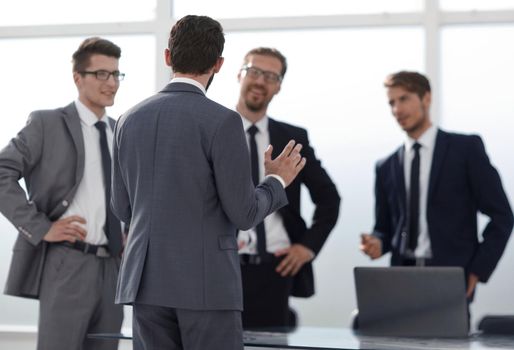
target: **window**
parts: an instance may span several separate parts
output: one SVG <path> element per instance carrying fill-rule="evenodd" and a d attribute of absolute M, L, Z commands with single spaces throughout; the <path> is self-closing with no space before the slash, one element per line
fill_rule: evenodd
<path fill-rule="evenodd" d="M 443 100 L 442 107 L 442 126 L 449 130 L 480 135 L 484 141 L 487 153 L 493 165 L 499 172 L 507 195 L 512 205 L 514 196 L 514 172 L 512 152 L 514 146 L 512 134 L 514 130 L 514 104 L 512 82 L 514 78 L 514 47 L 510 44 L 514 35 L 514 25 L 469 25 L 444 27 L 442 31 L 442 78 L 441 83 Z M 514 264 L 513 242 L 510 240 L 493 278 L 486 288 L 481 289 L 479 301 L 474 307 L 476 315 L 504 313 L 506 300 L 510 300 L 512 292 L 510 288 L 511 268 Z M 484 228 L 489 219 L 479 214 L 479 225 Z"/>
<path fill-rule="evenodd" d="M 410 12 L 421 11 L 422 7 L 422 0 L 390 0 L 386 1 L 378 0 L 344 1 L 322 0 L 317 0 L 314 7 L 313 2 L 309 0 L 284 0 L 280 1 L 270 0 L 262 0 L 258 2 L 250 3 L 244 1 L 232 0 L 225 0 L 213 2 L 208 2 L 200 0 L 175 0 L 174 14 L 178 18 L 188 14 L 203 14 L 218 18 L 270 17 L 293 16 L 329 15 L 340 14 L 365 14 L 389 12 L 393 13 L 398 12 Z"/>
<path fill-rule="evenodd" d="M 440 2 L 441 9 L 445 11 L 462 11 L 485 10 L 512 9 L 514 9 L 514 2 L 511 0 L 486 0 L 488 1 L 480 0 L 439 0 Z"/>
<path fill-rule="evenodd" d="M 514 105 L 512 82 L 514 78 L 514 47 L 509 44 L 514 36 L 514 25 L 499 25 L 497 26 L 469 26 L 447 27 L 442 31 L 442 100 L 442 125 L 451 130 L 480 134 L 483 138 L 491 161 L 496 165 L 504 179 L 514 179 L 514 168 L 512 164 L 512 147 L 507 146 L 512 139 L 512 133 L 514 129 L 514 121 L 513 117 Z M 513 198 L 514 188 L 507 188 Z"/>
<path fill-rule="evenodd" d="M 143 1 L 133 0 L 89 0 L 83 3 L 67 0 L 18 0 L 16 1 L 4 1 L 0 3 L 0 22 L 2 26 L 36 25 L 51 24 L 70 24 L 104 22 L 119 22 L 152 20 L 155 16 L 156 0 L 147 0 Z"/>

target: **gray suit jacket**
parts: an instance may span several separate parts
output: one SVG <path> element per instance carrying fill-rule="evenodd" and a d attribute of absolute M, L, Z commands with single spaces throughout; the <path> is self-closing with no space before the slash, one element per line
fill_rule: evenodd
<path fill-rule="evenodd" d="M 277 179 L 269 178 L 256 188 L 252 184 L 250 162 L 241 120 L 238 114 L 210 100 L 195 86 L 184 83 L 172 83 L 159 93 L 142 102 L 122 116 L 116 125 L 114 147 L 112 206 L 121 221 L 131 221 L 128 239 L 119 276 L 116 303 L 139 303 L 196 310 L 242 310 L 242 295 L 238 249 L 236 238 L 237 229 L 247 229 L 254 226 L 270 213 L 287 203 L 285 191 Z"/>
<path fill-rule="evenodd" d="M 0 212 L 20 231 L 13 249 L 13 254 L 4 294 L 33 298 L 38 298 L 40 281 L 46 254 L 46 242 L 42 241 L 43 237 L 48 231 L 53 222 L 63 214 L 73 199 L 84 172 L 84 144 L 80 121 L 75 105 L 72 103 L 65 107 L 52 110 L 42 110 L 31 113 L 25 126 L 0 153 Z M 24 178 L 27 190 L 27 195 L 19 183 L 20 178 Z"/>

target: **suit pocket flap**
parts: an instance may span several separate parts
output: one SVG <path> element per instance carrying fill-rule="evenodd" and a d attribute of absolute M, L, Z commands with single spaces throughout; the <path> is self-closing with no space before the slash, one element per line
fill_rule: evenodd
<path fill-rule="evenodd" d="M 238 249 L 237 242 L 235 235 L 223 235 L 218 237 L 218 240 L 220 249 L 225 250 L 236 250 Z"/>

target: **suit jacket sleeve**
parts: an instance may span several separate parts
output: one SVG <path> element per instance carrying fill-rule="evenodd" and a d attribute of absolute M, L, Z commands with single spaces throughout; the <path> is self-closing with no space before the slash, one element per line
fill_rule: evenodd
<path fill-rule="evenodd" d="M 310 146 L 307 131 L 303 130 L 302 135 L 298 140 L 303 145 L 302 154 L 306 159 L 307 163 L 301 174 L 301 180 L 308 190 L 315 207 L 311 226 L 307 230 L 300 243 L 310 249 L 317 255 L 321 249 L 329 234 L 336 224 L 339 215 L 340 197 L 336 187 L 325 170 L 321 165 L 321 162 L 316 158 L 314 149 Z"/>
<path fill-rule="evenodd" d="M 375 223 L 373 235 L 380 239 L 382 243 L 382 255 L 388 253 L 392 248 L 392 235 L 393 237 L 391 218 L 389 204 L 387 198 L 386 186 L 384 182 L 384 178 L 382 173 L 383 169 L 382 170 L 383 165 L 380 161 L 376 166 L 375 177 Z"/>
<path fill-rule="evenodd" d="M 43 148 L 44 125 L 41 117 L 35 112 L 30 115 L 26 126 L 9 143 L 0 153 L 0 210 L 5 217 L 17 228 L 22 236 L 35 246 L 41 241 L 50 228 L 52 223 L 45 213 L 39 211 L 35 204 L 31 201 L 27 199 L 27 195 L 24 189 L 19 184 L 20 179 L 30 173 L 33 168 L 40 161 Z"/>
<path fill-rule="evenodd" d="M 472 136 L 470 146 L 472 152 L 469 153 L 469 178 L 474 197 L 476 198 L 477 208 L 479 211 L 488 216 L 490 220 L 482 233 L 483 239 L 478 248 L 470 265 L 470 272 L 476 274 L 482 282 L 486 282 L 492 273 L 502 255 L 512 230 L 513 226 L 513 215 L 509 202 L 503 189 L 500 177 L 497 171 L 491 164 L 487 155 L 481 138 L 477 136 Z"/>
<path fill-rule="evenodd" d="M 287 197 L 280 181 L 272 177 L 268 177 L 255 188 L 251 179 L 251 168 L 249 156 L 242 124 L 240 116 L 235 114 L 227 118 L 220 124 L 213 139 L 212 150 L 212 158 L 215 181 L 222 208 L 230 220 L 238 229 L 246 230 L 257 225 L 270 213 L 287 204 Z"/>
<path fill-rule="evenodd" d="M 111 206 L 115 215 L 122 221 L 126 223 L 130 223 L 132 214 L 128 192 L 122 174 L 119 162 L 119 146 L 122 136 L 121 127 L 121 118 L 116 124 L 113 143 L 113 163 L 112 172 L 111 195 Z M 128 230 L 125 227 L 125 232 Z"/>

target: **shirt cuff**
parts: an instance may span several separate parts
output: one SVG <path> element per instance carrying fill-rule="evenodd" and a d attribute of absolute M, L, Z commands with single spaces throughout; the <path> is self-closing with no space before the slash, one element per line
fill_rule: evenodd
<path fill-rule="evenodd" d="M 286 186 L 285 181 L 278 175 L 274 174 L 270 174 L 265 177 L 271 177 L 275 178 L 280 182 L 284 189 Z"/>

